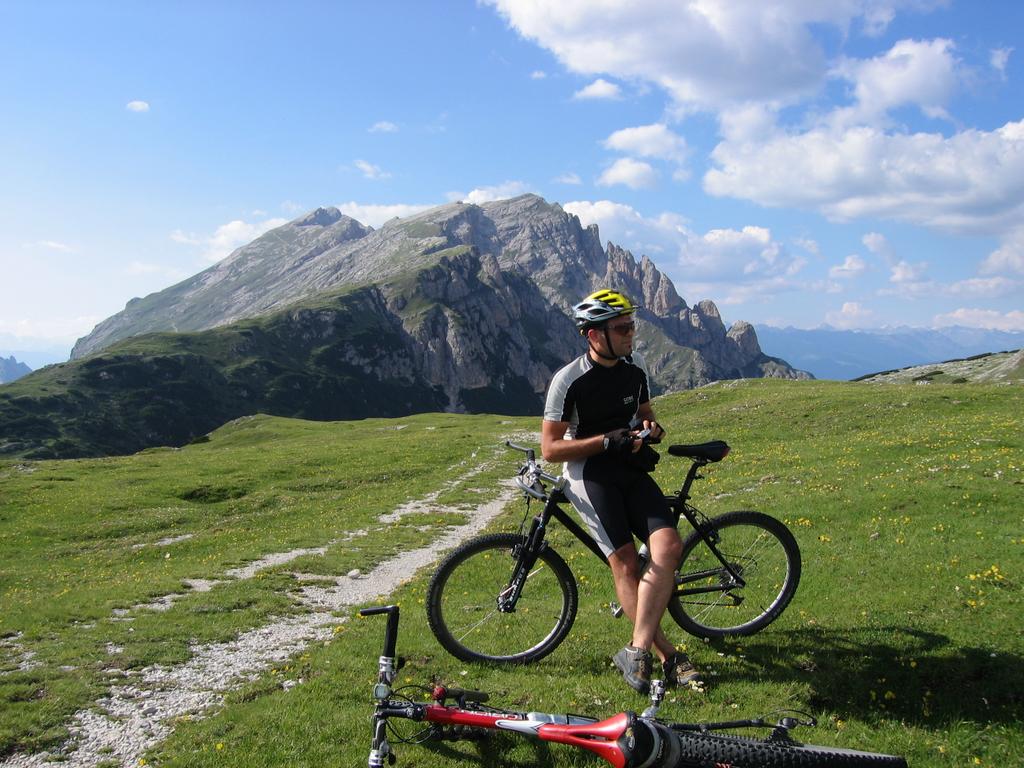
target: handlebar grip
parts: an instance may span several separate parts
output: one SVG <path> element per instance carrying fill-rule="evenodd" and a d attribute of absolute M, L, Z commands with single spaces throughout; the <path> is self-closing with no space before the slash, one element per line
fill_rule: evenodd
<path fill-rule="evenodd" d="M 388 614 L 388 620 L 386 629 L 383 656 L 388 657 L 394 657 L 397 643 L 398 626 L 400 611 L 399 606 L 395 605 L 365 608 L 359 611 L 359 615 L 364 616 L 368 616 L 384 614 Z"/>
<path fill-rule="evenodd" d="M 525 447 L 514 443 L 509 440 L 505 440 L 505 445 L 510 448 L 525 453 L 530 461 L 535 461 L 535 454 L 534 449 Z"/>
<path fill-rule="evenodd" d="M 396 612 L 399 610 L 398 606 L 380 606 L 376 607 L 371 607 L 358 610 L 360 616 L 366 616 L 377 615 L 387 613 Z"/>

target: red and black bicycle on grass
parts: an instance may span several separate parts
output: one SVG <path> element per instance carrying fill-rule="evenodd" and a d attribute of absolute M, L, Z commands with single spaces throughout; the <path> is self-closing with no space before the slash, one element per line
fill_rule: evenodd
<path fill-rule="evenodd" d="M 661 681 L 651 681 L 651 705 L 641 714 L 621 712 L 602 720 L 582 715 L 514 711 L 489 706 L 487 693 L 438 685 L 391 688 L 402 662 L 396 655 L 399 609 L 396 605 L 363 609 L 359 615 L 388 615 L 383 652 L 379 660 L 378 678 L 373 693 L 375 701 L 369 768 L 381 768 L 396 761 L 391 742 L 420 744 L 432 741 L 480 740 L 503 732 L 581 748 L 596 754 L 616 768 L 907 768 L 903 757 L 798 743 L 790 733 L 797 726 L 814 726 L 814 719 L 800 712 L 781 713 L 774 725 L 763 718 L 717 723 L 672 723 L 656 717 L 665 689 Z M 760 727 L 770 731 L 766 738 L 754 738 L 723 734 L 718 731 Z M 401 734 L 391 721 L 396 719 L 418 723 L 406 734 Z"/>

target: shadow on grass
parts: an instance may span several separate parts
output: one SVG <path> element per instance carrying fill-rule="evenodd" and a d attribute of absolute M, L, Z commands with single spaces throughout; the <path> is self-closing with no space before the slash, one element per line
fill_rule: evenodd
<path fill-rule="evenodd" d="M 557 755 L 553 754 L 549 743 L 539 740 L 518 738 L 504 734 L 493 733 L 469 746 L 465 741 L 454 747 L 444 742 L 428 741 L 421 745 L 435 755 L 470 765 L 482 766 L 486 768 L 546 768 L 558 764 Z M 594 763 L 606 764 L 594 755 Z M 564 765 L 566 754 L 561 752 L 562 761 Z"/>
<path fill-rule="evenodd" d="M 1024 657 L 973 647 L 954 647 L 948 638 L 937 633 L 898 627 L 841 630 L 820 628 L 773 632 L 771 647 L 752 642 L 743 644 L 743 658 L 734 655 L 730 663 L 718 665 L 715 686 L 734 680 L 746 680 L 806 683 L 810 690 L 809 706 L 866 722 L 894 718 L 932 729 L 944 728 L 956 722 L 1000 723 L 1017 727 L 1024 718 Z"/>

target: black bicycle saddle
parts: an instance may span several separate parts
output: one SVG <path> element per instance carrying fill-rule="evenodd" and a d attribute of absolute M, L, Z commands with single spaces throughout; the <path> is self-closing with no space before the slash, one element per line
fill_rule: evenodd
<path fill-rule="evenodd" d="M 690 458 L 712 462 L 718 462 L 725 458 L 731 449 L 726 442 L 718 440 L 692 445 L 670 445 L 667 452 L 673 456 Z"/>

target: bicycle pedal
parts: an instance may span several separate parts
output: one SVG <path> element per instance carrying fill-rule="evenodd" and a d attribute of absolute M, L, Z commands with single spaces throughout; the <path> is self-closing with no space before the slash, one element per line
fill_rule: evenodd
<path fill-rule="evenodd" d="M 623 617 L 624 611 L 620 604 L 614 601 L 612 601 L 609 605 L 612 616 L 617 619 Z"/>

